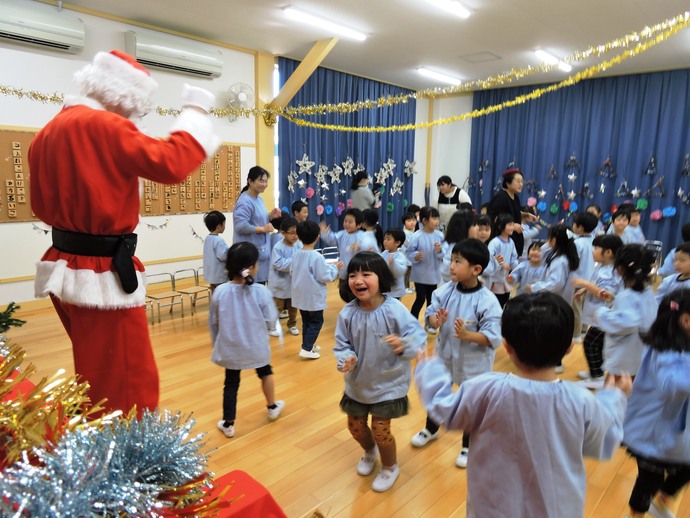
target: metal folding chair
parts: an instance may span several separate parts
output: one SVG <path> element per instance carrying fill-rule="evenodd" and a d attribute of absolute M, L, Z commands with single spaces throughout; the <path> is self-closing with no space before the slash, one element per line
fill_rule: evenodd
<path fill-rule="evenodd" d="M 181 279 L 192 277 L 195 285 L 181 288 L 176 288 L 176 291 L 180 293 L 184 296 L 188 296 L 191 307 L 191 314 L 194 315 L 197 299 L 208 298 L 210 302 L 211 290 L 209 286 L 204 286 L 200 285 L 199 280 L 198 271 L 192 268 L 175 271 L 173 275 L 176 287 Z M 184 276 L 185 273 L 191 273 L 191 275 Z"/>
<path fill-rule="evenodd" d="M 162 273 L 147 275 L 147 293 L 146 297 L 157 307 L 158 323 L 161 323 L 161 307 L 170 307 L 171 315 L 175 305 L 180 305 L 181 311 L 181 316 L 184 317 L 184 308 L 182 294 L 175 289 L 175 280 L 173 274 L 165 272 Z M 151 323 L 154 324 L 153 310 Z M 157 285 L 155 288 L 151 289 L 151 285 Z"/>

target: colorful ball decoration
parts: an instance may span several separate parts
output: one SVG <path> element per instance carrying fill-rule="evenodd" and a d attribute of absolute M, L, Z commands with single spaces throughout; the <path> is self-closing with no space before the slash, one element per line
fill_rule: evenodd
<path fill-rule="evenodd" d="M 546 211 L 547 207 L 547 206 L 546 202 L 542 201 L 537 203 L 537 210 L 540 212 L 542 212 Z"/>
<path fill-rule="evenodd" d="M 609 212 L 607 212 L 603 214 L 602 218 L 603 222 L 607 224 L 611 222 L 612 214 Z"/>
<path fill-rule="evenodd" d="M 336 216 L 339 217 L 341 216 L 345 209 L 345 205 L 343 202 L 339 202 L 335 210 Z"/>
<path fill-rule="evenodd" d="M 654 210 L 656 211 L 652 211 L 650 215 L 650 219 L 653 221 L 657 221 L 661 220 L 663 216 L 661 210 Z"/>
<path fill-rule="evenodd" d="M 662 216 L 666 218 L 672 217 L 676 215 L 677 211 L 675 207 L 671 206 L 667 206 L 669 207 L 665 207 L 662 211 Z"/>
<path fill-rule="evenodd" d="M 567 211 L 569 210 L 571 206 L 571 202 L 569 200 L 565 200 L 562 205 L 564 210 Z"/>
<path fill-rule="evenodd" d="M 323 205 L 319 205 L 316 207 L 316 211 L 317 215 L 321 216 L 324 212 L 324 207 Z"/>
<path fill-rule="evenodd" d="M 558 213 L 559 209 L 558 204 L 554 203 L 550 206 L 550 213 L 555 215 L 556 214 Z"/>
<path fill-rule="evenodd" d="M 577 212 L 579 208 L 579 206 L 577 202 L 575 201 L 571 201 L 570 204 L 570 209 L 568 209 L 572 212 Z"/>
<path fill-rule="evenodd" d="M 529 197 L 527 200 L 527 206 L 532 207 L 536 205 L 537 203 L 537 199 L 534 197 Z"/>
<path fill-rule="evenodd" d="M 310 187 L 306 189 L 305 194 L 307 199 L 309 199 L 313 197 L 315 193 L 314 189 L 311 187 Z"/>
<path fill-rule="evenodd" d="M 406 208 L 408 207 L 409 203 L 410 202 L 406 199 L 403 199 L 403 207 Z"/>
<path fill-rule="evenodd" d="M 287 206 L 283 206 L 281 210 L 284 212 L 290 213 L 288 212 L 290 212 Z"/>
<path fill-rule="evenodd" d="M 388 213 L 392 213 L 395 207 L 393 203 L 392 202 L 388 202 L 387 207 L 387 211 Z"/>
<path fill-rule="evenodd" d="M 640 210 L 643 210 L 647 209 L 649 204 L 647 199 L 643 198 L 639 198 L 636 204 L 636 208 Z"/>
<path fill-rule="evenodd" d="M 347 202 L 347 208 L 351 208 L 352 204 L 352 200 L 350 199 L 348 199 Z"/>
<path fill-rule="evenodd" d="M 326 215 L 331 215 L 333 212 L 333 206 L 331 205 L 329 205 L 325 207 L 325 211 Z"/>

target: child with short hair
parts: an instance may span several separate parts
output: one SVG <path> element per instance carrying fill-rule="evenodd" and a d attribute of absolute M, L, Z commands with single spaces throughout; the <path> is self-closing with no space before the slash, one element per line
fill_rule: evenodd
<path fill-rule="evenodd" d="M 412 264 L 411 280 L 415 283 L 416 297 L 411 308 L 411 314 L 417 318 L 425 302 L 427 306 L 431 303 L 431 299 L 433 292 L 441 281 L 440 269 L 443 258 L 443 253 L 441 244 L 443 240 L 443 234 L 438 230 L 439 220 L 439 211 L 432 207 L 423 207 L 420 211 L 420 215 L 422 226 L 420 230 L 416 231 L 406 251 L 406 255 Z M 427 332 L 435 333 L 435 329 L 427 328 Z"/>
<path fill-rule="evenodd" d="M 416 229 L 417 219 L 413 212 L 407 212 L 402 215 L 401 221 L 403 226 L 403 230 L 405 234 L 405 243 L 401 248 L 401 252 L 405 253 L 409 244 L 410 243 Z M 407 269 L 404 280 L 404 284 L 406 289 L 406 293 L 413 293 L 414 291 L 411 287 L 410 283 L 411 267 L 411 263 L 409 259 L 407 259 Z"/>
<path fill-rule="evenodd" d="M 422 359 L 417 363 L 415 379 L 422 401 L 430 416 L 449 429 L 460 429 L 472 433 L 472 462 L 468 462 L 468 517 L 581 517 L 584 513 L 586 474 L 583 456 L 605 459 L 610 458 L 617 449 L 622 438 L 622 424 L 631 383 L 629 376 L 609 380 L 605 388 L 595 394 L 571 382 L 558 382 L 553 370 L 572 347 L 573 317 L 572 308 L 564 299 L 550 292 L 534 294 L 524 294 L 509 300 L 504 309 L 501 326 L 504 347 L 517 369 L 516 374 L 493 372 L 485 373 L 462 384 L 456 392 L 452 392 L 452 378 L 440 359 Z M 500 488 L 500 498 L 491 488 Z"/>
<path fill-rule="evenodd" d="M 344 211 L 343 229 L 337 232 L 333 232 L 328 225 L 323 222 L 319 224 L 321 232 L 321 238 L 327 245 L 336 245 L 338 248 L 339 258 L 343 263 L 344 267 L 340 269 L 339 276 L 339 293 L 340 297 L 344 302 L 348 302 L 354 299 L 354 295 L 349 291 L 346 274 L 346 269 L 350 260 L 361 248 L 361 239 L 362 235 L 360 228 L 363 222 L 363 214 L 361 210 L 355 208 L 351 208 Z"/>
<path fill-rule="evenodd" d="M 683 243 L 676 248 L 673 266 L 678 275 L 670 275 L 664 278 L 658 287 L 656 293 L 656 298 L 658 304 L 663 298 L 670 293 L 678 289 L 686 289 L 690 288 L 690 243 Z"/>
<path fill-rule="evenodd" d="M 204 240 L 203 251 L 203 263 L 204 280 L 209 283 L 212 294 L 218 285 L 227 282 L 228 278 L 226 270 L 226 264 L 228 245 L 220 235 L 224 232 L 226 224 L 226 217 L 219 211 L 214 210 L 205 214 L 203 220 L 205 225 L 210 233 Z"/>
<path fill-rule="evenodd" d="M 632 206 L 629 211 L 630 215 L 630 220 L 627 228 L 626 229 L 626 233 L 628 233 L 630 243 L 633 243 L 643 245 L 645 244 L 646 240 L 644 233 L 640 226 L 641 216 L 641 210 L 635 206 Z"/>
<path fill-rule="evenodd" d="M 630 396 L 624 423 L 624 443 L 637 461 L 638 475 L 629 500 L 632 517 L 642 517 L 647 512 L 654 517 L 671 517 L 676 516 L 670 510 L 672 498 L 690 481 L 690 428 L 686 427 L 690 386 L 688 374 L 690 370 L 690 290 L 678 290 L 667 295 L 661 302 L 656 319 L 644 339 L 645 344 L 641 366 Z"/>
<path fill-rule="evenodd" d="M 486 244 L 488 243 L 491 237 L 491 233 L 492 231 L 491 226 L 491 221 L 489 215 L 481 215 L 477 220 L 477 224 L 478 228 L 477 233 L 477 238 Z"/>
<path fill-rule="evenodd" d="M 286 217 L 281 221 L 280 232 L 283 239 L 274 245 L 271 255 L 271 261 L 268 282 L 268 287 L 271 291 L 279 311 L 287 313 L 287 324 L 288 332 L 293 335 L 298 335 L 299 331 L 296 326 L 297 308 L 292 306 L 292 283 L 291 268 L 293 256 L 296 250 L 302 249 L 302 244 L 298 239 L 296 228 L 298 224 L 297 219 L 290 217 Z M 272 336 L 279 336 L 278 329 L 268 332 Z"/>
<path fill-rule="evenodd" d="M 513 232 L 514 218 L 510 214 L 502 213 L 495 218 L 495 237 L 488 243 L 488 249 L 491 257 L 495 257 L 500 267 L 486 276 L 487 284 L 491 292 L 495 294 L 502 308 L 509 298 L 512 287 L 506 284 L 506 275 L 518 265 L 518 256 L 514 241 L 510 237 Z"/>
<path fill-rule="evenodd" d="M 443 256 L 443 260 L 441 268 L 441 274 L 442 282 L 445 283 L 450 280 L 450 268 L 452 257 L 452 251 L 455 244 L 466 238 L 476 238 L 477 233 L 476 216 L 472 210 L 458 210 L 451 216 L 446 228 L 444 240 L 442 244 Z"/>
<path fill-rule="evenodd" d="M 580 260 L 578 268 L 573 274 L 574 278 L 591 279 L 594 272 L 595 265 L 593 257 L 593 252 L 592 237 L 597 221 L 596 216 L 587 212 L 576 212 L 573 218 L 572 231 L 575 235 L 574 243 Z M 575 317 L 574 340 L 579 341 L 583 333 L 582 318 L 582 309 L 583 301 L 582 297 L 574 297 L 571 302 Z"/>
<path fill-rule="evenodd" d="M 538 241 L 532 241 L 527 249 L 528 261 L 522 262 L 506 276 L 506 281 L 511 284 L 517 285 L 516 295 L 526 293 L 526 286 L 533 284 L 540 280 L 543 273 L 544 268 L 541 261 L 542 257 L 541 248 L 542 242 Z"/>
<path fill-rule="evenodd" d="M 674 274 L 675 272 L 674 264 L 675 258 L 675 253 L 676 249 L 674 248 L 669 252 L 664 260 L 662 265 L 657 274 L 663 277 Z M 685 223 L 681 228 L 681 236 L 684 242 L 690 242 L 690 223 Z"/>
<path fill-rule="evenodd" d="M 307 204 L 301 200 L 296 200 L 298 201 L 293 202 L 291 206 L 291 211 L 293 216 L 297 221 L 299 223 L 307 220 L 309 215 L 309 209 Z"/>
<path fill-rule="evenodd" d="M 364 232 L 361 238 L 360 251 L 373 251 L 379 253 L 383 248 L 383 231 L 379 223 L 379 217 L 377 209 L 366 209 L 362 211 L 363 217 L 362 228 Z"/>
<path fill-rule="evenodd" d="M 593 241 L 593 260 L 599 264 L 589 280 L 580 277 L 574 278 L 571 282 L 576 289 L 575 297 L 582 297 L 583 304 L 582 322 L 589 326 L 583 341 L 583 347 L 589 370 L 578 372 L 578 377 L 584 380 L 580 383 L 587 388 L 597 389 L 602 387 L 604 383 L 604 371 L 602 370 L 604 341 L 605 333 L 595 325 L 594 314 L 595 310 L 604 305 L 604 301 L 599 297 L 601 292 L 605 291 L 615 295 L 622 287 L 622 279 L 614 268 L 615 253 L 624 245 L 618 236 L 610 234 L 603 234 L 595 237 Z"/>
<path fill-rule="evenodd" d="M 390 228 L 384 233 L 383 245 L 384 249 L 380 254 L 388 266 L 393 278 L 390 295 L 398 300 L 405 295 L 404 278 L 407 271 L 407 266 L 408 260 L 400 248 L 405 239 L 405 233 L 400 228 Z"/>
<path fill-rule="evenodd" d="M 415 227 L 415 231 L 419 230 L 421 227 L 420 217 L 421 207 L 415 204 L 410 204 L 407 209 L 407 212 L 410 212 L 414 214 L 417 221 Z"/>
<path fill-rule="evenodd" d="M 596 204 L 591 204 L 586 207 L 586 212 L 593 214 L 597 219 L 597 225 L 593 233 L 593 237 L 596 237 L 597 235 L 601 235 L 605 233 L 605 228 L 603 222 L 601 221 L 602 213 L 603 215 L 601 208 Z"/>
<path fill-rule="evenodd" d="M 536 238 L 543 228 L 537 223 L 526 222 L 521 224 L 523 238 L 524 242 L 523 249 L 523 255 L 518 258 L 519 262 L 524 262 L 528 257 L 528 251 L 531 244 L 532 240 Z M 537 218 L 539 222 L 536 206 L 532 205 L 532 206 L 521 206 L 521 212 L 531 214 Z"/>
<path fill-rule="evenodd" d="M 626 228 L 628 227 L 630 219 L 630 214 L 627 210 L 618 208 L 612 215 L 612 221 L 607 233 L 610 234 L 614 234 L 621 238 L 624 244 L 631 244 L 631 236 L 626 232 Z"/>
<path fill-rule="evenodd" d="M 502 343 L 500 332 L 501 308 L 496 298 L 478 279 L 484 267 L 489 263 L 489 250 L 479 239 L 468 238 L 460 241 L 454 246 L 450 268 L 451 282 L 446 283 L 434 292 L 431 305 L 426 308 L 425 318 L 429 325 L 440 330 L 436 345 L 436 354 L 450 372 L 453 383 L 460 386 L 468 380 L 492 370 L 495 356 L 495 351 Z M 422 447 L 437 438 L 441 422 L 427 416 L 425 428 L 411 439 L 411 444 L 416 447 Z M 462 448 L 455 461 L 455 465 L 460 468 L 466 468 L 470 442 L 470 434 L 467 429 L 463 434 Z"/>
<path fill-rule="evenodd" d="M 357 473 L 365 477 L 373 472 L 380 453 L 382 468 L 372 483 L 372 490 L 382 492 L 390 489 L 399 476 L 395 438 L 391 433 L 391 419 L 408 414 L 408 393 L 411 382 L 410 360 L 426 345 L 426 335 L 418 320 L 411 315 L 403 304 L 385 293 L 391 290 L 392 276 L 383 258 L 376 253 L 364 251 L 355 255 L 349 263 L 347 272 L 349 286 L 356 298 L 341 309 L 336 325 L 334 353 L 336 357 L 338 370 L 344 373 L 345 389 L 339 406 L 347 415 L 347 426 L 352 436 L 365 451 L 357 466 Z M 370 429 L 367 421 L 370 413 L 372 417 Z"/>
<path fill-rule="evenodd" d="M 308 220 L 297 224 L 297 235 L 302 242 L 303 248 L 294 252 L 291 266 L 292 284 L 292 305 L 299 310 L 302 320 L 302 344 L 299 356 L 304 359 L 318 359 L 320 347 L 315 344 L 324 322 L 323 312 L 326 307 L 327 289 L 326 284 L 336 279 L 344 263 L 331 264 L 327 263 L 323 255 L 315 250 L 315 245 L 318 240 L 320 231 L 319 226 L 316 222 Z"/>
<path fill-rule="evenodd" d="M 258 272 L 259 250 L 250 242 L 240 242 L 232 245 L 228 250 L 226 266 L 230 282 L 220 284 L 212 295 L 209 311 L 209 325 L 213 348 L 211 361 L 225 368 L 225 378 L 223 394 L 223 418 L 217 423 L 217 427 L 226 437 L 231 438 L 235 435 L 236 404 L 241 370 L 254 368 L 260 379 L 267 406 L 269 421 L 277 420 L 286 405 L 283 400 L 275 400 L 275 384 L 270 363 L 271 357 L 268 334 L 268 329 L 273 327 L 279 315 L 270 291 L 263 285 L 254 283 L 253 277 Z"/>
<path fill-rule="evenodd" d="M 604 370 L 617 377 L 625 372 L 635 376 L 640 366 L 643 346 L 640 334 L 647 333 L 656 316 L 657 306 L 650 283 L 651 270 L 654 260 L 653 254 L 641 245 L 624 245 L 617 251 L 613 266 L 622 278 L 623 289 L 616 294 L 604 291 L 599 295 L 605 300 L 614 302 L 612 307 L 599 307 L 594 312 L 594 325 L 606 333 L 604 340 Z"/>

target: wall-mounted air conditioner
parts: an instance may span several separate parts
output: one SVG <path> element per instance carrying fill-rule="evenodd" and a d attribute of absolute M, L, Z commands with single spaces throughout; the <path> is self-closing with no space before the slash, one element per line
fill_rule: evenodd
<path fill-rule="evenodd" d="M 5 1 L 0 1 L 0 39 L 12 41 L 18 43 L 60 50 L 76 54 L 83 50 L 85 43 L 85 27 L 82 20 L 63 11 L 58 12 L 56 8 L 31 2 L 18 3 Z"/>
<path fill-rule="evenodd" d="M 219 77 L 223 70 L 223 57 L 221 52 L 206 44 L 192 40 L 162 34 L 128 31 L 125 35 L 125 50 L 145 66 L 180 72 L 193 75 L 214 78 Z"/>

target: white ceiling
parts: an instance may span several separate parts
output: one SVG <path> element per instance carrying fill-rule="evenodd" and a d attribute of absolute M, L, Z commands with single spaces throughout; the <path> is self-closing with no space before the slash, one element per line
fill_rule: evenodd
<path fill-rule="evenodd" d="M 474 13 L 466 20 L 454 17 L 422 0 L 287 0 L 280 2 L 265 0 L 175 0 L 153 1 L 131 0 L 71 0 L 73 5 L 243 47 L 301 60 L 316 40 L 330 38 L 332 34 L 287 19 L 280 8 L 290 4 L 304 10 L 339 22 L 370 35 L 364 43 L 342 38 L 321 64 L 326 67 L 418 90 L 438 86 L 436 82 L 422 77 L 415 70 L 422 65 L 467 80 L 484 78 L 516 68 L 539 64 L 533 52 L 540 47 L 560 57 L 600 44 L 690 10 L 689 0 L 463 0 L 463 4 Z M 690 29 L 686 29 L 667 41 L 607 72 L 611 75 L 690 67 Z M 566 76 L 561 72 L 552 72 L 526 81 L 532 83 L 558 80 Z M 496 55 L 494 60 L 475 62 L 473 56 Z M 588 63 L 575 64 L 573 73 L 585 68 Z"/>

